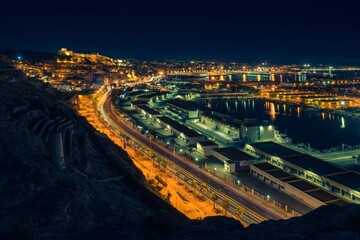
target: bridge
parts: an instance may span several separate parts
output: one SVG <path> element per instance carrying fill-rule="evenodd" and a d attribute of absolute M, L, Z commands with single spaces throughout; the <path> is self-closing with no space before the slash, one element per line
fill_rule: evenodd
<path fill-rule="evenodd" d="M 273 74 L 277 72 L 266 72 L 246 71 L 242 71 L 238 70 L 240 71 L 203 71 L 199 72 L 193 71 L 171 71 L 166 73 L 166 75 L 171 76 L 185 76 L 204 77 L 219 76 L 223 76 L 237 74 Z"/>
<path fill-rule="evenodd" d="M 184 71 L 167 71 L 165 74 L 169 76 L 189 76 L 200 77 L 223 76 L 236 74 L 255 75 L 261 75 L 284 74 L 301 74 L 308 73 L 325 72 L 329 72 L 331 75 L 331 72 L 338 71 L 360 71 L 360 67 L 342 67 L 336 68 L 329 66 L 330 67 L 316 68 L 307 68 L 301 69 L 301 68 L 294 70 L 286 70 L 264 71 L 253 71 L 235 70 L 209 71 L 203 70 L 193 71 L 195 70 L 188 71 L 182 70 Z"/>

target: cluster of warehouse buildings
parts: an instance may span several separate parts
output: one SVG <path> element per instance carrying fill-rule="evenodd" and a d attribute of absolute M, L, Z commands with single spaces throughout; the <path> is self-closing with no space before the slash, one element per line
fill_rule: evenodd
<path fill-rule="evenodd" d="M 182 123 L 169 117 L 165 116 L 160 112 L 151 107 L 147 104 L 141 102 L 138 104 L 133 104 L 133 106 L 137 112 L 157 123 L 165 129 L 176 135 L 190 146 L 195 147 L 198 152 L 205 157 L 211 156 L 224 163 L 224 169 L 229 172 L 234 172 L 241 167 L 250 165 L 255 159 L 254 157 L 235 147 L 231 147 L 219 148 L 218 144 L 210 140 L 205 136 L 199 133 L 193 129 Z M 200 107 L 195 103 L 187 102 L 179 100 L 171 100 L 167 102 L 166 109 L 168 110 L 175 111 L 177 115 L 182 116 L 183 119 L 197 119 L 204 114 L 209 114 L 205 109 Z"/>
<path fill-rule="evenodd" d="M 335 203 L 340 205 L 349 202 L 360 203 L 360 174 L 334 165 L 330 163 L 310 155 L 299 152 L 274 142 L 260 142 L 256 143 L 246 144 L 245 149 L 252 155 L 265 159 L 265 162 L 254 164 L 250 166 L 250 172 L 255 176 L 278 189 L 303 200 L 314 207 L 330 203 Z"/>
<path fill-rule="evenodd" d="M 147 101 L 142 101 L 141 97 L 136 97 L 132 103 L 137 112 L 161 126 L 184 141 L 189 147 L 196 147 L 197 152 L 204 156 L 223 162 L 225 171 L 234 172 L 243 167 L 250 168 L 250 173 L 257 178 L 275 188 L 299 199 L 311 206 L 316 207 L 327 204 L 335 204 L 342 205 L 348 202 L 360 203 L 360 174 L 337 166 L 312 156 L 292 149 L 274 142 L 274 128 L 270 123 L 253 119 L 236 119 L 210 110 L 202 107 L 193 102 L 184 101 L 176 99 L 168 100 L 164 109 L 165 111 L 161 112 L 149 106 Z M 235 147 L 221 147 L 213 141 L 186 125 L 187 121 L 199 122 L 211 130 L 219 131 L 235 139 L 241 139 L 247 142 L 244 151 Z M 165 116 L 165 112 L 171 112 L 178 120 Z M 155 94 L 150 97 L 163 98 L 166 94 Z"/>

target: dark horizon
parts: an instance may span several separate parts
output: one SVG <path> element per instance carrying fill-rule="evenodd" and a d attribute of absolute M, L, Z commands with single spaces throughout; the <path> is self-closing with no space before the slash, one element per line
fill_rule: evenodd
<path fill-rule="evenodd" d="M 190 2 L 172 3 L 108 3 L 104 2 L 100 5 L 72 3 L 62 1 L 61 5 L 53 3 L 45 4 L 38 2 L 24 3 L 20 6 L 13 6 L 14 11 L 5 11 L 0 17 L 0 26 L 4 37 L 0 39 L 0 49 L 12 49 L 53 52 L 63 47 L 79 52 L 95 52 L 115 58 L 130 59 L 189 60 L 197 60 L 259 63 L 265 61 L 276 64 L 297 64 L 360 65 L 360 48 L 358 44 L 360 19 L 354 3 L 344 1 L 341 5 L 334 5 L 324 2 L 293 1 L 292 3 L 235 3 L 227 0 L 215 5 Z"/>
<path fill-rule="evenodd" d="M 360 66 L 360 61 L 349 61 L 344 59 L 336 61 L 330 61 L 329 63 L 323 62 L 311 62 L 307 61 L 289 62 L 275 62 L 268 59 L 259 60 L 247 61 L 246 60 L 242 61 L 236 60 L 216 58 L 201 59 L 191 58 L 180 58 L 176 59 L 166 58 L 144 57 L 140 58 L 128 57 L 118 57 L 106 54 L 100 52 L 85 50 L 87 51 L 77 51 L 77 49 L 71 49 L 64 46 L 63 47 L 76 53 L 97 53 L 104 56 L 110 57 L 114 59 L 132 60 L 143 61 L 195 61 L 227 63 L 235 62 L 236 63 L 250 64 L 252 65 L 261 64 L 265 62 L 271 65 L 293 65 L 291 64 L 298 65 L 309 64 L 312 66 L 320 65 L 331 66 L 353 66 L 355 67 Z M 0 53 L 7 52 L 11 52 L 14 54 L 8 57 L 14 59 L 20 56 L 26 60 L 26 53 L 52 54 L 56 54 L 60 47 L 53 51 L 36 50 L 28 49 L 0 49 Z M 25 56 L 23 55 L 25 52 Z"/>

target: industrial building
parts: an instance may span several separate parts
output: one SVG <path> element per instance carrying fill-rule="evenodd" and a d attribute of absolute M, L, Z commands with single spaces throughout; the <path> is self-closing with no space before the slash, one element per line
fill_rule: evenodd
<path fill-rule="evenodd" d="M 254 176 L 275 188 L 288 194 L 289 195 L 294 197 L 315 208 L 328 204 L 332 204 L 343 205 L 347 203 L 347 202 L 327 191 L 314 184 L 308 182 L 298 177 L 294 176 L 283 170 L 267 162 L 263 162 L 250 165 L 250 173 Z"/>
<path fill-rule="evenodd" d="M 141 100 L 143 101 L 150 102 L 160 100 L 165 100 L 167 96 L 170 93 L 164 92 L 149 92 L 151 93 L 143 94 L 137 97 L 137 100 Z"/>
<path fill-rule="evenodd" d="M 194 145 L 197 143 L 195 142 L 204 141 L 205 137 L 196 131 L 168 117 L 158 117 L 157 120 L 161 126 L 162 125 L 165 128 L 169 130 L 178 136 L 190 145 Z"/>
<path fill-rule="evenodd" d="M 243 124 L 241 124 L 240 137 L 242 139 L 246 142 L 269 141 L 274 140 L 274 127 L 267 121 L 259 121 L 256 119 L 245 119 Z"/>
<path fill-rule="evenodd" d="M 201 141 L 196 143 L 196 148 L 199 153 L 206 157 L 207 156 L 212 155 L 213 151 L 212 150 L 216 148 L 218 148 L 218 144 L 215 143 L 215 142 L 208 140 L 204 141 Z"/>
<path fill-rule="evenodd" d="M 205 125 L 209 127 L 209 129 L 217 130 L 232 137 L 234 139 L 242 139 L 247 142 L 269 141 L 274 140 L 275 134 L 275 130 L 273 126 L 267 121 L 260 121 L 257 119 L 248 119 L 246 118 L 242 120 L 238 119 L 232 119 L 228 117 L 223 117 L 213 113 L 209 114 L 205 113 L 200 115 L 200 122 Z"/>
<path fill-rule="evenodd" d="M 212 114 L 202 113 L 200 117 L 200 122 L 205 125 L 209 127 L 209 129 L 217 130 L 229 135 L 235 138 L 239 139 L 240 137 L 240 126 L 239 124 L 235 124 L 233 121 L 229 121 L 229 119 L 224 117 L 221 117 L 217 115 L 210 113 Z"/>
<path fill-rule="evenodd" d="M 154 119 L 158 117 L 162 116 L 162 114 L 156 110 L 152 108 L 148 105 L 142 104 L 138 105 L 134 105 L 135 108 L 137 112 L 144 115 L 147 118 Z"/>
<path fill-rule="evenodd" d="M 203 108 L 203 107 L 193 102 L 180 100 L 176 99 L 172 99 L 167 102 L 166 109 L 176 113 L 178 115 L 185 119 L 194 119 L 199 117 L 199 110 L 200 112 Z"/>
<path fill-rule="evenodd" d="M 322 188 L 343 199 L 350 202 L 360 203 L 360 174 L 334 165 L 313 156 L 296 151 L 289 148 L 273 142 L 262 142 L 258 143 L 246 144 L 245 149 L 251 153 L 264 158 L 269 163 L 278 168 L 283 170 L 288 173 Z"/>
<path fill-rule="evenodd" d="M 241 167 L 248 166 L 253 163 L 254 163 L 256 158 L 234 147 L 227 147 L 223 148 L 216 148 L 212 149 L 212 156 L 213 156 L 223 162 L 224 162 L 224 167 L 225 171 L 230 172 L 234 172 L 240 168 Z"/>

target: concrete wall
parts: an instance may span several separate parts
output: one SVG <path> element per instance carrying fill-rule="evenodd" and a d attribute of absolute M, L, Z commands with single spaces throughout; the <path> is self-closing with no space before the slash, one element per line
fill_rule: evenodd
<path fill-rule="evenodd" d="M 264 141 L 269 140 L 273 140 L 274 138 L 274 127 L 272 126 L 253 126 L 249 127 L 244 125 L 241 125 L 240 135 L 241 139 L 243 139 L 249 142 Z"/>
<path fill-rule="evenodd" d="M 236 171 L 236 164 L 234 163 L 230 163 L 224 162 L 224 168 L 226 172 L 231 172 L 231 173 Z"/>
<path fill-rule="evenodd" d="M 260 127 L 260 141 L 271 140 L 275 139 L 274 138 L 274 127 L 270 125 L 268 126 L 266 126 Z"/>
<path fill-rule="evenodd" d="M 200 116 L 200 122 L 203 124 L 207 125 L 209 128 L 210 129 L 218 130 L 226 134 L 228 134 L 234 137 L 240 138 L 240 128 L 231 125 L 216 121 L 215 119 L 210 118 L 206 116 Z"/>
<path fill-rule="evenodd" d="M 199 111 L 197 110 L 195 111 L 188 111 L 188 118 L 198 118 L 199 116 Z"/>
<path fill-rule="evenodd" d="M 196 145 L 197 151 L 203 155 L 204 156 L 208 156 L 213 154 L 213 150 L 211 149 L 215 149 L 219 147 L 217 145 L 207 146 L 202 146 L 201 144 L 197 143 Z"/>
<path fill-rule="evenodd" d="M 240 138 L 246 140 L 244 141 L 253 142 L 258 141 L 260 138 L 259 127 L 249 127 L 242 125 L 241 124 Z"/>

